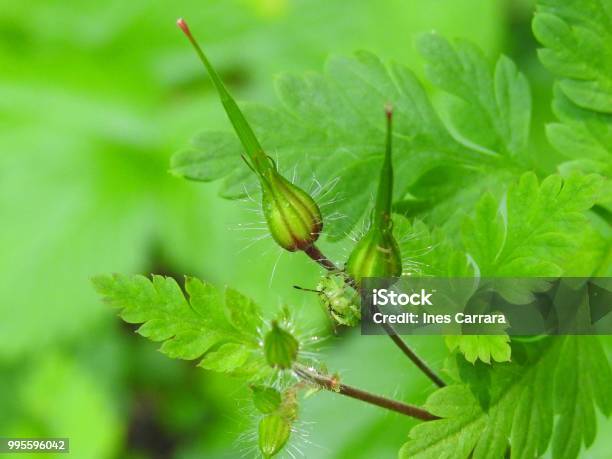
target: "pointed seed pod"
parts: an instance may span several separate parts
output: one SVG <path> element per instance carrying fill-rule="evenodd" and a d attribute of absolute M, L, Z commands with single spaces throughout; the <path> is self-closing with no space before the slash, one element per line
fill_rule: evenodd
<path fill-rule="evenodd" d="M 269 414 L 275 412 L 281 405 L 282 400 L 280 392 L 273 388 L 268 386 L 256 385 L 252 385 L 251 389 L 253 393 L 253 402 L 258 411 L 259 411 L 263 414 Z"/>
<path fill-rule="evenodd" d="M 387 278 L 401 276 L 402 270 L 401 256 L 399 247 L 393 235 L 391 213 L 393 185 L 392 150 L 392 110 L 390 106 L 386 107 L 387 125 L 386 150 L 381 171 L 375 206 L 370 227 L 364 237 L 357 243 L 349 257 L 345 267 L 347 274 L 359 285 L 362 278 L 369 277 Z"/>
<path fill-rule="evenodd" d="M 311 247 L 318 238 L 323 226 L 323 222 L 320 210 L 316 203 L 310 195 L 280 175 L 277 170 L 275 164 L 265 153 L 247 120 L 210 62 L 191 33 L 189 28 L 183 19 L 178 19 L 177 24 L 190 41 L 212 80 L 229 119 L 244 148 L 246 155 L 242 158 L 258 177 L 262 191 L 262 208 L 271 234 L 276 242 L 283 248 L 289 251 L 305 250 Z"/>
<path fill-rule="evenodd" d="M 279 453 L 288 441 L 291 430 L 291 426 L 289 421 L 283 417 L 277 414 L 269 414 L 262 418 L 259 423 L 258 430 L 259 437 L 258 441 L 260 451 L 265 458 L 269 458 Z"/>
<path fill-rule="evenodd" d="M 298 342 L 291 333 L 281 328 L 276 321 L 272 321 L 272 329 L 268 332 L 264 338 L 264 354 L 269 365 L 275 368 L 284 369 L 291 368 L 297 357 L 299 346 Z"/>

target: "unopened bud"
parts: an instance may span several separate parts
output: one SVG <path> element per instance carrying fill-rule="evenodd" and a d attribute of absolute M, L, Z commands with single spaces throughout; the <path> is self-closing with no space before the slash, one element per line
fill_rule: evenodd
<path fill-rule="evenodd" d="M 267 361 L 270 366 L 281 369 L 286 369 L 291 368 L 297 357 L 299 346 L 298 342 L 293 335 L 279 326 L 276 321 L 273 321 L 271 330 L 266 335 L 264 339 L 264 353 Z"/>
<path fill-rule="evenodd" d="M 289 421 L 281 415 L 275 414 L 270 414 L 262 418 L 258 426 L 259 442 L 259 448 L 263 456 L 267 458 L 272 457 L 280 452 L 287 442 L 289 438 L 291 430 L 291 425 Z"/>
<path fill-rule="evenodd" d="M 392 232 L 391 208 L 393 188 L 392 147 L 392 110 L 389 105 L 386 109 L 387 123 L 387 133 L 386 150 L 380 177 L 372 221 L 369 229 L 365 235 L 357 244 L 350 255 L 345 268 L 349 276 L 358 284 L 364 277 L 376 277 L 381 278 L 402 276 L 401 252 Z"/>
<path fill-rule="evenodd" d="M 262 187 L 262 208 L 272 236 L 279 245 L 289 251 L 303 250 L 309 247 L 317 240 L 322 229 L 322 218 L 319 208 L 310 195 L 284 178 L 277 171 L 273 170 L 261 179 Z"/>

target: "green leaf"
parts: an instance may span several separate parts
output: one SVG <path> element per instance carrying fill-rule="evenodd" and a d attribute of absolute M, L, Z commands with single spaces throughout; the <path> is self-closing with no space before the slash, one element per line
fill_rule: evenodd
<path fill-rule="evenodd" d="M 187 278 L 185 286 L 189 296 L 188 300 L 173 278 L 154 275 L 151 280 L 143 276 L 107 275 L 93 278 L 95 288 L 108 304 L 120 309 L 120 317 L 128 323 L 140 323 L 139 334 L 157 342 L 162 342 L 160 351 L 170 357 L 191 360 L 203 357 L 198 366 L 218 372 L 235 372 L 245 365 L 259 347 L 257 335 L 262 322 L 258 308 L 254 303 L 234 290 L 228 289 L 224 298 L 214 286 L 193 278 Z"/>
<path fill-rule="evenodd" d="M 438 228 L 431 230 L 423 221 L 416 219 L 412 222 L 401 215 L 393 214 L 393 231 L 401 252 L 404 274 L 416 276 L 469 277 L 474 275 L 474 271 L 463 251 L 458 250 L 450 244 L 445 233 Z"/>
<path fill-rule="evenodd" d="M 608 1 L 592 0 L 540 0 L 537 4 L 537 12 L 533 21 L 533 30 L 536 37 L 545 47 L 538 52 L 539 58 L 546 67 L 560 77 L 559 85 L 564 94 L 574 103 L 580 107 L 603 113 L 612 113 L 612 52 L 610 46 L 612 39 L 612 8 Z"/>
<path fill-rule="evenodd" d="M 598 341 L 598 337 L 583 336 L 576 339 L 566 339 L 561 350 L 561 357 L 555 375 L 555 401 L 556 411 L 560 416 L 553 439 L 553 457 L 563 459 L 570 459 L 578 456 L 582 444 L 588 447 L 593 443 L 596 433 L 596 421 L 595 404 L 604 414 L 609 415 L 612 410 L 612 396 L 609 389 L 612 381 L 612 372 L 607 356 Z"/>
<path fill-rule="evenodd" d="M 450 351 L 457 349 L 462 353 L 467 361 L 474 363 L 477 359 L 490 364 L 491 360 L 499 362 L 506 362 L 510 361 L 511 355 L 510 339 L 508 335 L 452 335 L 445 338 L 446 343 Z"/>
<path fill-rule="evenodd" d="M 489 154 L 501 153 L 515 155 L 524 151 L 528 144 L 531 110 L 531 98 L 527 80 L 517 69 L 513 62 L 505 56 L 501 56 L 493 69 L 481 51 L 474 45 L 466 41 L 458 40 L 451 44 L 436 33 L 431 33 L 424 36 L 419 42 L 419 49 L 427 61 L 426 74 L 433 83 L 457 98 L 450 103 L 450 116 L 455 128 L 468 139 L 489 150 Z"/>
<path fill-rule="evenodd" d="M 490 195 L 484 196 L 478 204 L 475 215 L 465 220 L 462 230 L 462 238 L 465 249 L 477 264 L 481 275 L 490 277 L 555 276 L 562 274 L 564 264 L 570 262 L 567 258 L 573 248 L 580 244 L 587 220 L 583 213 L 595 203 L 601 187 L 601 177 L 593 174 L 589 175 L 574 174 L 564 179 L 557 175 L 549 176 L 540 183 L 534 173 L 526 173 L 508 191 L 506 198 L 498 204 Z"/>
<path fill-rule="evenodd" d="M 260 329 L 263 323 L 260 313 L 260 309 L 251 299 L 244 296 L 235 290 L 230 288 L 226 288 L 225 293 L 225 304 L 229 314 L 229 318 L 234 327 L 244 333 L 245 335 L 257 337 Z"/>
<path fill-rule="evenodd" d="M 556 86 L 553 104 L 553 110 L 561 122 L 547 125 L 547 136 L 555 148 L 569 158 L 581 164 L 580 171 L 601 173 L 612 177 L 612 114 L 606 114 L 584 109 L 572 103 L 560 89 Z"/>
<path fill-rule="evenodd" d="M 464 372 L 463 377 L 469 384 L 454 384 L 438 390 L 428 398 L 424 408 L 443 419 L 418 424 L 410 431 L 410 439 L 401 449 L 399 458 L 421 459 L 430 458 L 476 459 L 504 457 L 509 448 L 511 458 L 531 458 L 541 456 L 547 449 L 554 431 L 554 452 L 567 459 L 576 458 L 583 442 L 587 445 L 593 437 L 596 421 L 594 405 L 598 405 L 607 417 L 611 410 L 609 396 L 605 390 L 612 382 L 610 367 L 597 338 L 573 337 L 556 337 L 528 347 L 517 345 L 515 362 L 493 365 L 484 379 L 482 375 L 477 379 Z M 577 423 L 568 408 L 570 406 L 584 415 Z M 564 364 L 571 367 L 574 382 L 566 379 Z M 561 414 L 560 422 L 554 427 L 554 414 Z M 570 435 L 564 425 L 569 422 L 573 430 Z M 488 391 L 487 402 L 483 403 L 483 390 Z M 578 369 L 574 365 L 578 359 L 583 362 Z M 474 376 L 483 369 L 474 367 Z M 570 394 L 570 401 L 560 399 Z M 593 388 L 594 384 L 600 384 L 595 393 Z M 480 387 L 473 387 L 480 380 Z"/>
<path fill-rule="evenodd" d="M 477 151 L 496 166 L 491 168 L 484 162 L 468 170 L 459 170 L 451 165 L 438 166 L 424 174 L 409 190 L 410 194 L 401 204 L 402 211 L 409 215 L 415 215 L 427 222 L 445 228 L 449 234 L 456 234 L 466 208 L 472 208 L 483 194 L 490 192 L 498 196 L 509 181 L 534 161 L 528 156 L 531 112 L 531 97 L 527 81 L 509 58 L 503 56 L 495 63 L 490 62 L 478 48 L 466 41 L 457 40 L 450 43 L 436 33 L 430 33 L 423 36 L 419 42 L 419 48 L 426 61 L 426 74 L 431 81 L 445 91 L 448 96 L 442 99 L 442 113 L 453 138 L 472 150 Z"/>
<path fill-rule="evenodd" d="M 571 171 L 596 172 L 611 178 L 612 174 L 612 55 L 609 44 L 612 40 L 612 7 L 608 1 L 588 0 L 584 1 L 540 0 L 537 5 L 537 12 L 533 21 L 533 32 L 545 47 L 539 50 L 539 57 L 543 64 L 557 76 L 553 102 L 553 111 L 561 122 L 549 124 L 546 131 L 549 140 L 554 147 L 572 160 L 561 165 L 560 170 L 565 174 Z M 597 203 L 611 210 L 612 202 L 603 198 Z"/>
<path fill-rule="evenodd" d="M 248 359 L 252 350 L 246 347 L 242 344 L 234 343 L 224 343 L 217 349 L 206 354 L 198 366 L 210 370 L 220 372 L 231 372 L 235 371 L 244 365 Z"/>

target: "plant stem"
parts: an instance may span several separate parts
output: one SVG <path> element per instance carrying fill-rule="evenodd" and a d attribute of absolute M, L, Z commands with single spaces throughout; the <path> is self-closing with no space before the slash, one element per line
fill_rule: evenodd
<path fill-rule="evenodd" d="M 438 417 L 419 407 L 384 397 L 341 383 L 334 378 L 323 374 L 299 364 L 294 364 L 293 369 L 296 374 L 302 379 L 330 391 L 339 393 L 346 396 L 380 407 L 406 415 L 420 420 L 427 421 L 438 419 Z"/>
<path fill-rule="evenodd" d="M 435 384 L 439 387 L 443 387 L 447 384 L 437 375 L 435 371 L 428 366 L 426 362 L 417 355 L 402 339 L 397 333 L 391 324 L 383 324 L 383 328 L 386 333 L 403 353 Z M 332 261 L 328 258 L 313 244 L 309 248 L 304 251 L 308 256 L 327 270 L 333 272 L 339 270 Z M 347 276 L 347 282 L 356 290 L 358 290 L 355 280 Z"/>
<path fill-rule="evenodd" d="M 446 383 L 437 375 L 435 371 L 428 366 L 426 362 L 417 355 L 400 337 L 392 326 L 392 325 L 384 323 L 382 326 L 386 333 L 407 357 L 435 384 L 439 387 L 445 387 Z"/>
<path fill-rule="evenodd" d="M 338 271 L 338 269 L 333 262 L 324 255 L 316 246 L 317 245 L 311 244 L 308 248 L 304 249 L 304 253 L 317 263 L 327 270 L 332 272 L 334 271 Z"/>

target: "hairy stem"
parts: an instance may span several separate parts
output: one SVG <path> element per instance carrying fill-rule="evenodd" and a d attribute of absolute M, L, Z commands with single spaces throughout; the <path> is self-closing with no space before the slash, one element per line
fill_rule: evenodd
<path fill-rule="evenodd" d="M 325 375 L 299 364 L 294 364 L 293 369 L 296 374 L 302 379 L 330 391 L 338 393 L 364 402 L 409 416 L 418 419 L 426 421 L 434 420 L 439 418 L 424 409 L 395 400 L 380 396 L 339 382 L 336 378 Z"/>
<path fill-rule="evenodd" d="M 426 362 L 417 355 L 415 351 L 408 346 L 397 333 L 391 324 L 383 324 L 383 328 L 386 333 L 403 353 L 435 384 L 439 387 L 443 387 L 447 384 L 437 375 L 435 371 L 428 366 Z M 339 270 L 332 261 L 328 258 L 313 244 L 309 248 L 304 251 L 308 256 L 327 270 L 333 272 Z M 358 290 L 356 283 L 352 278 L 348 277 L 347 282 L 354 288 Z"/>
<path fill-rule="evenodd" d="M 307 248 L 303 250 L 310 258 L 327 270 L 332 272 L 334 271 L 338 271 L 338 269 L 333 262 L 322 253 L 316 246 L 317 245 L 312 244 Z"/>

